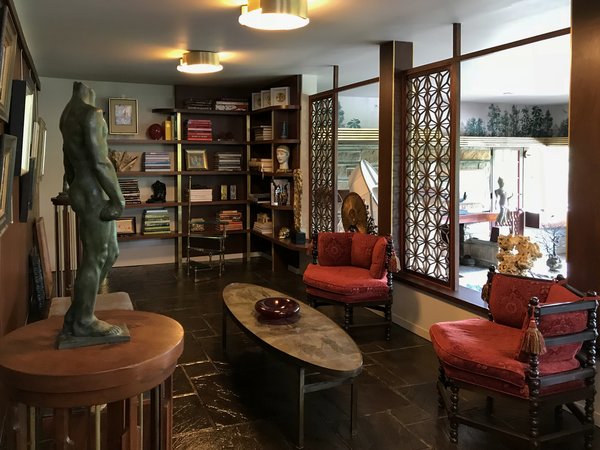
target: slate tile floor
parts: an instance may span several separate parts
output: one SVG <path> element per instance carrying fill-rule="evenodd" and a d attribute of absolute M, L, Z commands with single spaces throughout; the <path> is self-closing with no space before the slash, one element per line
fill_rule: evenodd
<path fill-rule="evenodd" d="M 228 262 L 223 277 L 195 283 L 183 273 L 178 273 L 172 265 L 113 268 L 104 291 L 127 291 L 138 309 L 160 313 L 178 320 L 185 329 L 185 348 L 174 376 L 174 448 L 179 450 L 262 449 L 284 450 L 295 448 L 290 439 L 295 430 L 294 393 L 296 372 L 258 347 L 232 323 L 228 328 L 228 359 L 221 352 L 221 289 L 231 282 L 248 282 L 270 287 L 301 300 L 305 299 L 301 277 L 290 272 L 272 273 L 269 260 L 256 259 L 249 262 Z M 446 416 L 438 411 L 436 389 L 437 361 L 430 343 L 398 326 L 393 326 L 391 342 L 385 342 L 382 328 L 364 329 L 352 334 L 364 355 L 365 369 L 358 379 L 358 435 L 351 437 L 349 431 L 349 387 L 345 386 L 306 395 L 305 404 L 305 448 L 315 450 L 358 449 L 387 450 L 456 449 L 486 449 L 497 450 L 526 448 L 516 443 L 503 441 L 473 429 L 461 426 L 458 447 L 448 444 Z M 569 450 L 583 448 L 582 440 L 574 439 L 553 448 Z M 320 310 L 340 321 L 341 308 L 326 307 Z M 478 405 L 483 399 L 470 395 L 460 401 Z M 370 312 L 357 312 L 355 317 L 366 319 Z M 600 450 L 599 435 L 594 442 Z"/>

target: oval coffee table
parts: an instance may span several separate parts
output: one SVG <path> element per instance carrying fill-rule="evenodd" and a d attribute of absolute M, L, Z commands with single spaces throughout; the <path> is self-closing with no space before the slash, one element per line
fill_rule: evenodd
<path fill-rule="evenodd" d="M 299 317 L 287 320 L 267 321 L 261 318 L 255 310 L 254 306 L 257 301 L 267 297 L 289 297 L 284 294 L 271 289 L 256 285 L 243 283 L 231 283 L 223 291 L 223 328 L 222 341 L 224 353 L 226 349 L 226 324 L 228 315 L 247 334 L 264 347 L 288 362 L 298 367 L 299 373 L 297 445 L 302 449 L 304 437 L 304 394 L 322 390 L 348 383 L 351 385 L 351 410 L 350 419 L 351 433 L 355 434 L 357 395 L 354 379 L 362 370 L 363 361 L 361 352 L 355 343 L 345 331 L 329 318 L 315 309 L 301 302 Z M 328 375 L 328 381 L 305 384 L 305 372 L 307 368 Z"/>

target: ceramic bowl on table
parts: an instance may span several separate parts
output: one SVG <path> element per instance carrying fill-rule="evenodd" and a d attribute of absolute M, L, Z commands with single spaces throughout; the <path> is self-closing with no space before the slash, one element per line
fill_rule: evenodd
<path fill-rule="evenodd" d="M 255 309 L 259 315 L 266 319 L 272 320 L 288 318 L 295 316 L 300 312 L 300 306 L 297 301 L 286 297 L 269 297 L 260 300 L 255 303 Z"/>

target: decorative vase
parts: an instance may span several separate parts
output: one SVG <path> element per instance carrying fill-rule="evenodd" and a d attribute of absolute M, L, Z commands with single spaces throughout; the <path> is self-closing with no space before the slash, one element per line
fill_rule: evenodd
<path fill-rule="evenodd" d="M 149 138 L 154 140 L 158 140 L 162 139 L 163 135 L 163 130 L 161 125 L 157 123 L 150 125 L 147 130 L 147 134 Z"/>
<path fill-rule="evenodd" d="M 553 271 L 558 271 L 562 266 L 562 262 L 559 256 L 555 255 L 550 255 L 546 261 L 546 265 L 547 265 L 550 271 L 555 272 Z"/>

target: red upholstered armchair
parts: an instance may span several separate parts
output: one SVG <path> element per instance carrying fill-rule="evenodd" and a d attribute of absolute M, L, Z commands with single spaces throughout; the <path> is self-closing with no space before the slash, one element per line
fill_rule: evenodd
<path fill-rule="evenodd" d="M 503 432 L 528 441 L 530 448 L 538 448 L 546 441 L 568 438 L 571 434 L 584 432 L 586 448 L 592 448 L 594 401 L 595 354 L 597 297 L 595 293 L 584 295 L 567 285 L 565 279 L 545 280 L 498 274 L 491 268 L 482 296 L 488 301 L 490 320 L 474 319 L 434 324 L 430 329 L 432 344 L 440 362 L 440 374 L 438 385 L 440 404 L 447 409 L 450 426 L 450 440 L 455 444 L 458 440 L 458 424 L 463 423 L 496 432 Z M 502 429 L 501 421 L 494 417 L 493 398 L 499 396 L 525 403 L 525 411 L 529 411 L 528 430 Z M 459 407 L 459 388 L 479 391 L 487 394 L 487 416 L 463 412 Z M 567 407 L 578 421 L 562 421 L 563 406 Z M 554 413 L 554 423 L 545 428 L 546 410 Z M 584 400 L 583 410 L 573 402 Z"/>
<path fill-rule="evenodd" d="M 308 265 L 303 277 L 309 302 L 314 308 L 326 304 L 343 304 L 345 309 L 343 327 L 347 331 L 352 327 L 362 326 L 383 325 L 386 329 L 386 340 L 390 339 L 391 326 L 392 288 L 393 290 L 391 267 L 395 262 L 391 237 L 376 236 L 362 233 L 340 232 L 322 232 L 313 234 L 313 263 Z M 353 307 L 365 307 L 384 312 L 384 319 L 375 323 L 353 324 Z"/>

